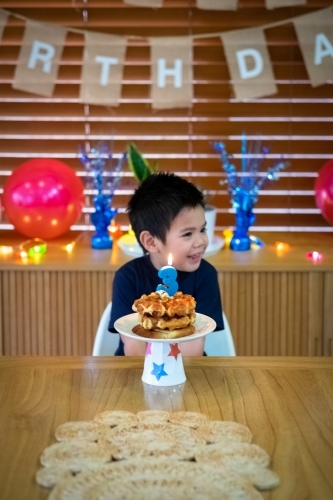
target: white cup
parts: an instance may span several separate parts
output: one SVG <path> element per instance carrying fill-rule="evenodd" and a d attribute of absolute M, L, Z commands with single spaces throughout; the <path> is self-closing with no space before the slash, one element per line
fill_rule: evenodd
<path fill-rule="evenodd" d="M 205 212 L 206 226 L 206 230 L 208 237 L 209 244 L 213 244 L 215 226 L 216 222 L 216 216 L 217 212 L 215 207 L 211 205 L 207 205 L 205 208 Z"/>

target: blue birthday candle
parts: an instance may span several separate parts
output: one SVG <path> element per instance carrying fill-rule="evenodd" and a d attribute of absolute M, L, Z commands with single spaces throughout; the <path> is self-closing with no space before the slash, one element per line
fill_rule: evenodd
<path fill-rule="evenodd" d="M 172 263 L 172 256 L 173 255 L 169 254 L 168 265 L 161 268 L 158 272 L 158 276 L 162 279 L 162 284 L 157 285 L 156 291 L 163 291 L 167 292 L 169 296 L 173 296 L 178 290 L 178 284 L 176 280 L 177 276 L 177 272 L 175 268 L 171 265 Z"/>

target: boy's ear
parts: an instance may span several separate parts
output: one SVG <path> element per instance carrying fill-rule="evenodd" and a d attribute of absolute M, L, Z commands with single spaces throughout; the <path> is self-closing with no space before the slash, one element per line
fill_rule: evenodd
<path fill-rule="evenodd" d="M 156 238 L 151 235 L 148 231 L 142 231 L 140 235 L 140 242 L 149 253 L 157 253 L 158 249 L 156 243 Z"/>

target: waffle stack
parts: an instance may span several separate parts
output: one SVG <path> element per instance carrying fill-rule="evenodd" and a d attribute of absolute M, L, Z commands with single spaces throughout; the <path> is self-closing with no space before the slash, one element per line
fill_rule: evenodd
<path fill-rule="evenodd" d="M 174 296 L 170 297 L 166 292 L 154 292 L 148 295 L 142 295 L 140 299 L 135 300 L 132 309 L 138 313 L 139 324 L 134 327 L 132 331 L 138 335 L 143 337 L 155 339 L 173 339 L 192 335 L 195 331 L 194 323 L 196 319 L 196 315 L 195 311 L 196 303 L 195 299 L 190 295 L 177 292 Z"/>

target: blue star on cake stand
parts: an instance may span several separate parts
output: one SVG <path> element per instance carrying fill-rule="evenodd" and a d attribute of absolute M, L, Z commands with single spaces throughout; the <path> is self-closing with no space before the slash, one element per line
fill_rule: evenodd
<path fill-rule="evenodd" d="M 159 386 L 172 386 L 182 384 L 186 379 L 181 352 L 179 344 L 183 342 L 194 340 L 204 336 L 215 330 L 216 324 L 214 320 L 207 316 L 201 314 L 197 314 L 195 326 L 195 331 L 192 335 L 175 339 L 151 339 L 139 336 L 132 332 L 132 328 L 138 324 L 138 315 L 135 313 L 123 317 L 117 320 L 114 325 L 116 330 L 123 335 L 136 340 L 142 341 L 147 343 L 142 381 L 149 385 Z"/>

